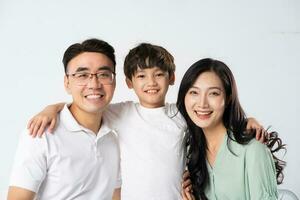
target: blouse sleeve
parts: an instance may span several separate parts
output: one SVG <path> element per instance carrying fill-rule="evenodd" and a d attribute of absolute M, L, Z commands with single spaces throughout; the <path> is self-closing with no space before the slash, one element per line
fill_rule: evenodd
<path fill-rule="evenodd" d="M 249 199 L 272 200 L 277 199 L 278 195 L 277 189 L 276 174 L 275 165 L 271 154 L 268 148 L 263 144 L 253 139 L 247 148 L 246 153 L 245 159 L 246 169 L 246 184 L 248 192 L 250 195 Z"/>

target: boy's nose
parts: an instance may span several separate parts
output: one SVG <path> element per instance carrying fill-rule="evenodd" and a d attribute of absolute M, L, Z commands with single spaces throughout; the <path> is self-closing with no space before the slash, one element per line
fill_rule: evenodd
<path fill-rule="evenodd" d="M 156 85 L 157 83 L 155 77 L 151 76 L 150 76 L 148 81 L 150 85 Z"/>

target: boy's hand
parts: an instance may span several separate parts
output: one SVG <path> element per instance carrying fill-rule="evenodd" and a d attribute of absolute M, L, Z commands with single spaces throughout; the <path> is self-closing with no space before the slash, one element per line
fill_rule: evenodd
<path fill-rule="evenodd" d="M 195 198 L 191 193 L 191 192 L 182 191 L 182 200 L 195 200 Z"/>
<path fill-rule="evenodd" d="M 260 141 L 262 143 L 266 142 L 265 141 L 266 133 L 267 133 L 263 126 L 258 123 L 255 118 L 248 118 L 248 122 L 246 128 L 248 130 L 252 129 L 256 130 L 256 140 Z"/>
<path fill-rule="evenodd" d="M 190 179 L 190 175 L 188 171 L 186 170 L 183 175 L 182 188 L 182 199 L 185 200 L 195 200 L 195 198 L 192 193 L 192 184 Z"/>
<path fill-rule="evenodd" d="M 57 115 L 62 109 L 64 105 L 65 104 L 56 104 L 54 105 L 50 105 L 48 106 L 42 111 L 36 115 L 28 122 L 27 129 L 29 130 L 29 134 L 33 137 L 39 136 L 40 137 L 41 137 L 46 129 L 47 125 L 48 126 L 48 130 L 51 134 L 52 133 L 55 127 L 56 123 Z"/>

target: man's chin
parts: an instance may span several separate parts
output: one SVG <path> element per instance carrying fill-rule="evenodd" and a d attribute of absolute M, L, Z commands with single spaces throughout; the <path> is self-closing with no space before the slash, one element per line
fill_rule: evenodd
<path fill-rule="evenodd" d="M 85 112 L 93 114 L 99 114 L 103 112 L 103 111 L 107 106 L 107 104 L 103 105 L 92 105 L 84 106 L 83 109 Z"/>

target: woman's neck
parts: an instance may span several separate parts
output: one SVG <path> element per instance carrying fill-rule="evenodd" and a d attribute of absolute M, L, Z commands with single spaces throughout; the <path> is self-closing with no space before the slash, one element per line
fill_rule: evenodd
<path fill-rule="evenodd" d="M 212 152 L 217 152 L 223 141 L 223 139 L 226 133 L 226 129 L 224 125 L 222 124 L 221 124 L 217 126 L 212 128 L 205 129 L 203 130 L 207 143 L 208 150 Z"/>

